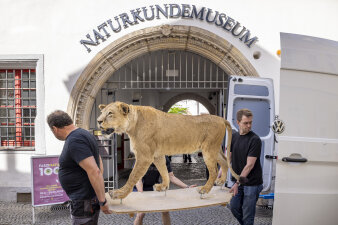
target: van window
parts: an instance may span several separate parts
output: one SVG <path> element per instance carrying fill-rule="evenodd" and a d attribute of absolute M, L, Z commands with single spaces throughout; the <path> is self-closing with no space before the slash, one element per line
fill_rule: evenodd
<path fill-rule="evenodd" d="M 244 95 L 262 96 L 268 96 L 269 94 L 268 88 L 265 86 L 256 85 L 240 84 L 235 84 L 234 88 L 234 92 L 235 94 Z"/>
<path fill-rule="evenodd" d="M 235 124 L 237 131 L 238 129 L 238 125 L 236 121 L 236 115 L 237 111 L 243 108 L 247 108 L 253 112 L 253 122 L 252 129 L 255 133 L 261 137 L 264 137 L 268 135 L 270 130 L 270 105 L 268 100 L 262 99 L 239 98 L 238 98 L 234 99 L 233 121 L 234 119 L 233 124 Z"/>

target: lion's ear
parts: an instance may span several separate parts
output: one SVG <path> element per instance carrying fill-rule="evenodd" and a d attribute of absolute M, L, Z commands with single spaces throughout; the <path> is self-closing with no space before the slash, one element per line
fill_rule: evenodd
<path fill-rule="evenodd" d="M 121 103 L 119 107 L 121 112 L 125 115 L 127 115 L 129 112 L 129 105 L 124 103 Z"/>
<path fill-rule="evenodd" d="M 101 104 L 98 106 L 101 111 L 107 106 L 103 104 Z"/>

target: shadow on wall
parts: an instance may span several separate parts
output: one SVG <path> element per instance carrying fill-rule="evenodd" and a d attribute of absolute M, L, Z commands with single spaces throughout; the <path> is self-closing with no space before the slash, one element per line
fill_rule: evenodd
<path fill-rule="evenodd" d="M 23 200 L 19 197 L 25 195 L 29 195 L 29 196 L 24 196 L 25 200 L 24 201 L 30 200 L 30 194 L 31 190 L 30 184 L 31 177 L 30 168 L 28 173 L 19 172 L 17 169 L 17 165 L 16 154 L 13 154 L 9 153 L 0 155 L 4 158 L 0 161 L 6 165 L 7 169 L 3 170 L 0 170 L 0 201 L 20 202 Z M 30 167 L 31 161 L 30 163 L 30 159 L 24 167 Z"/>
<path fill-rule="evenodd" d="M 69 75 L 68 74 L 68 78 L 67 80 L 63 80 L 63 82 L 68 91 L 69 95 L 71 93 L 73 88 L 76 84 L 81 74 L 84 69 L 85 68 L 80 68 L 82 69 L 79 69 Z"/>

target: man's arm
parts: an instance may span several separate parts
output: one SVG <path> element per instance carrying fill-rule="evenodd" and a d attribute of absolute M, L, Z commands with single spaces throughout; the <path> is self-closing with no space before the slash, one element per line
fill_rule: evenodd
<path fill-rule="evenodd" d="M 91 184 L 94 190 L 99 201 L 100 202 L 104 202 L 105 200 L 105 192 L 103 176 L 100 169 L 99 169 L 93 156 L 91 156 L 86 158 L 79 162 L 79 166 L 85 170 L 87 174 Z M 106 214 L 108 214 L 112 213 L 109 209 L 108 204 L 103 205 L 105 206 L 101 206 L 101 210 Z M 99 164 L 101 165 L 102 160 Z"/>
<path fill-rule="evenodd" d="M 141 178 L 136 184 L 136 189 L 137 187 L 138 192 L 143 192 L 143 183 Z"/>
<path fill-rule="evenodd" d="M 254 166 L 257 159 L 257 157 L 253 157 L 249 156 L 247 158 L 247 162 L 245 167 L 243 169 L 240 175 L 240 177 L 247 177 L 249 173 L 250 173 Z"/>
<path fill-rule="evenodd" d="M 170 182 L 171 182 L 176 185 L 182 188 L 185 188 L 196 187 L 196 185 L 190 185 L 190 186 L 186 184 L 176 177 L 173 172 L 170 172 L 169 175 Z"/>
<path fill-rule="evenodd" d="M 254 166 L 257 159 L 257 157 L 253 157 L 249 156 L 247 158 L 247 162 L 245 167 L 243 169 L 240 175 L 240 177 L 244 177 L 246 178 L 251 171 Z M 237 181 L 232 187 L 230 190 L 230 192 L 233 192 L 235 196 L 238 192 L 238 185 L 239 185 Z"/>

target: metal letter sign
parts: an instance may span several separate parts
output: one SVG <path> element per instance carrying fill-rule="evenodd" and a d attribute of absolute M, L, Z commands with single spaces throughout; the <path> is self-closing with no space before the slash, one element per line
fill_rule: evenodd
<path fill-rule="evenodd" d="M 237 38 L 249 48 L 259 40 L 256 36 L 252 37 L 250 31 L 245 26 L 241 26 L 239 22 L 224 13 L 220 13 L 209 8 L 203 7 L 198 8 L 194 5 L 182 4 L 164 4 L 163 7 L 158 5 L 138 8 L 136 9 L 130 10 L 130 13 L 122 13 L 118 16 L 114 16 L 114 20 L 109 19 L 102 23 L 94 29 L 92 29 L 92 34 L 85 35 L 86 39 L 80 40 L 80 42 L 86 49 L 88 53 L 92 51 L 89 46 L 97 46 L 111 36 L 110 32 L 112 31 L 116 33 L 120 32 L 122 28 L 126 29 L 131 26 L 137 25 L 137 24 L 155 19 L 155 14 L 157 19 L 161 19 L 161 17 L 167 19 L 196 19 L 213 23 L 223 31 L 231 33 L 233 37 Z"/>

